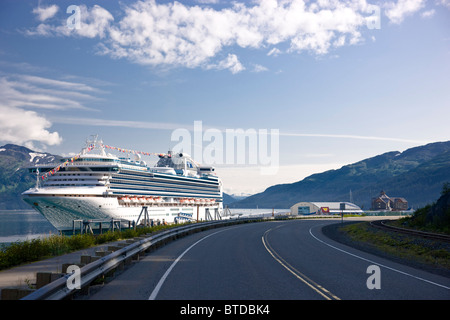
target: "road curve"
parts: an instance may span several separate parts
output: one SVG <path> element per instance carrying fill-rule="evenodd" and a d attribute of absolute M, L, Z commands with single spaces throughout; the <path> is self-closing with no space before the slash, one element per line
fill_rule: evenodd
<path fill-rule="evenodd" d="M 354 249 L 331 240 L 322 234 L 321 227 L 331 223 L 337 223 L 336 220 L 287 220 L 252 223 L 209 230 L 191 235 L 177 240 L 145 256 L 137 263 L 127 269 L 102 288 L 89 296 L 91 300 L 270 300 L 410 300 L 417 299 L 450 300 L 450 279 L 406 266 Z"/>

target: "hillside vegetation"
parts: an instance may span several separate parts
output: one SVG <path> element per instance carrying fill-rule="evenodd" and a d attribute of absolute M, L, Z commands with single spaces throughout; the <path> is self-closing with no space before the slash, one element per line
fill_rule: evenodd
<path fill-rule="evenodd" d="M 450 235 L 450 183 L 445 183 L 439 199 L 434 203 L 426 206 L 415 211 L 411 217 L 406 217 L 397 221 L 396 224 L 400 226 L 408 227 L 424 231 L 438 232 L 448 234 Z"/>
<path fill-rule="evenodd" d="M 289 208 L 296 203 L 303 201 L 311 202 L 318 201 L 349 201 L 349 195 L 351 190 L 353 202 L 365 210 L 370 209 L 372 197 L 378 196 L 382 189 L 391 197 L 402 197 L 407 199 L 409 206 L 415 208 L 422 207 L 433 201 L 438 197 L 443 184 L 450 180 L 450 141 L 433 143 L 409 149 L 402 152 L 389 152 L 348 165 L 341 168 L 311 175 L 300 181 L 294 183 L 271 186 L 263 192 L 249 197 L 243 200 L 232 203 L 229 207 L 243 208 Z"/>

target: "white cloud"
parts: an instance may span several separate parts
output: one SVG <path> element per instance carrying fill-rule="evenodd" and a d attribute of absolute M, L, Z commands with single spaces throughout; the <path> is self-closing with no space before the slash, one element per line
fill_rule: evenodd
<path fill-rule="evenodd" d="M 277 47 L 276 49 L 275 47 L 271 49 L 267 54 L 267 56 L 279 56 L 277 55 L 281 54 L 281 52 Z"/>
<path fill-rule="evenodd" d="M 81 92 L 79 90 L 95 90 L 94 88 L 78 83 L 73 83 L 29 75 L 9 75 L 0 78 L 0 95 L 2 98 L 2 104 L 7 106 L 16 108 L 29 107 L 43 109 L 52 109 L 57 110 L 76 109 L 93 110 L 85 105 L 81 102 L 84 100 L 97 100 L 97 97 Z"/>
<path fill-rule="evenodd" d="M 43 117 L 38 115 L 35 111 L 26 111 L 19 108 L 14 108 L 6 106 L 0 103 L 0 136 L 2 141 L 18 144 L 26 144 L 27 146 L 32 147 L 32 141 L 38 141 L 50 145 L 56 145 L 61 143 L 62 139 L 57 132 L 49 132 L 49 128 L 51 127 L 51 123 Z"/>
<path fill-rule="evenodd" d="M 257 73 L 266 71 L 270 70 L 266 67 L 258 64 L 254 64 L 253 66 L 253 70 L 252 71 Z"/>
<path fill-rule="evenodd" d="M 434 17 L 435 11 L 434 9 L 430 9 L 432 10 L 425 11 L 421 14 L 422 18 L 431 18 L 433 15 Z"/>
<path fill-rule="evenodd" d="M 347 139 L 367 140 L 380 141 L 392 141 L 405 143 L 418 144 L 429 143 L 433 141 L 425 140 L 418 140 L 390 137 L 367 136 L 361 135 L 337 134 L 319 134 L 313 133 L 315 134 L 305 133 L 296 133 L 280 132 L 280 136 L 304 137 L 319 137 L 324 138 Z"/>
<path fill-rule="evenodd" d="M 38 142 L 47 145 L 55 145 L 61 143 L 62 139 L 58 132 L 50 132 L 52 124 L 45 115 L 38 114 L 37 110 L 59 110 L 63 111 L 69 109 L 92 110 L 91 108 L 85 106 L 85 102 L 89 102 L 101 99 L 92 94 L 103 92 L 91 86 L 78 82 L 62 81 L 33 75 L 21 74 L 0 75 L 0 96 L 2 97 L 0 101 L 0 140 L 7 142 L 25 145 L 29 147 L 34 147 L 32 142 Z"/>
<path fill-rule="evenodd" d="M 216 69 L 221 70 L 228 69 L 234 74 L 235 74 L 244 70 L 245 69 L 243 66 L 239 61 L 236 55 L 234 54 L 229 54 L 228 56 L 217 64 L 213 64 L 208 66 L 207 68 L 210 69 Z"/>
<path fill-rule="evenodd" d="M 445 7 L 450 8 L 450 0 L 441 0 L 436 2 L 439 2 L 437 3 L 443 6 L 447 6 Z"/>
<path fill-rule="evenodd" d="M 171 130 L 175 130 L 181 128 L 185 128 L 189 130 L 193 130 L 193 125 L 186 126 L 186 125 L 178 123 L 147 122 L 143 121 L 137 121 L 115 120 L 102 119 L 94 118 L 83 118 L 61 117 L 51 117 L 52 121 L 56 123 L 81 125 L 96 126 L 114 127 L 146 129 Z"/>
<path fill-rule="evenodd" d="M 225 59 L 218 61 L 224 48 L 234 46 L 269 50 L 268 55 L 276 55 L 281 52 L 273 46 L 286 42 L 291 53 L 309 52 L 315 55 L 327 54 L 331 48 L 359 43 L 362 38 L 361 29 L 366 28 L 366 18 L 373 13 L 366 0 L 330 1 L 321 0 L 314 2 L 302 0 L 262 0 L 254 2 L 232 2 L 220 10 L 216 10 L 208 6 L 189 6 L 179 2 L 167 3 L 158 3 L 154 0 L 144 0 L 122 6 L 124 11 L 120 21 L 116 21 L 109 11 L 97 5 L 89 9 L 83 4 L 80 29 L 71 29 L 64 25 L 54 26 L 42 23 L 32 30 L 28 30 L 28 35 L 57 36 L 69 36 L 74 35 L 91 38 L 100 37 L 99 53 L 118 59 L 127 59 L 136 63 L 152 66 L 178 66 L 192 68 L 202 67 L 207 69 L 218 68 L 228 69 L 233 73 L 237 73 L 245 69 L 236 54 L 230 53 Z"/>
<path fill-rule="evenodd" d="M 219 3 L 219 0 L 196 0 L 197 3 L 204 4 L 215 4 Z"/>
<path fill-rule="evenodd" d="M 158 122 L 136 121 L 115 120 L 101 119 L 91 117 L 87 118 L 52 117 L 53 122 L 65 124 L 79 124 L 97 126 L 132 128 L 149 129 L 174 130 L 181 128 L 184 128 L 191 131 L 195 129 L 193 124 L 172 123 Z M 311 137 L 329 139 L 341 139 L 360 140 L 381 141 L 385 142 L 389 141 L 394 142 L 398 142 L 412 144 L 424 144 L 432 142 L 431 140 L 421 140 L 392 137 L 367 136 L 363 135 L 339 134 L 306 133 L 298 133 L 294 132 L 280 131 L 279 133 L 280 137 Z M 215 129 L 225 133 L 226 129 L 231 129 L 226 127 L 209 126 L 202 124 L 203 130 L 210 129 Z M 329 156 L 332 154 L 320 154 L 320 156 Z M 309 156 L 319 156 L 319 154 L 309 154 Z"/>
<path fill-rule="evenodd" d="M 47 85 L 52 87 L 56 87 L 67 90 L 87 91 L 90 92 L 101 92 L 100 90 L 91 86 L 82 83 L 65 81 L 58 80 L 46 78 L 30 75 L 21 75 L 17 77 L 19 77 L 27 82 L 35 83 L 41 85 Z"/>
<path fill-rule="evenodd" d="M 425 0 L 398 0 L 396 3 L 392 2 L 388 2 L 385 6 L 386 8 L 385 13 L 386 15 L 392 23 L 399 24 L 403 21 L 405 17 L 413 14 L 422 9 L 425 5 Z"/>
<path fill-rule="evenodd" d="M 107 10 L 95 4 L 90 10 L 84 5 L 80 5 L 80 28 L 71 28 L 67 26 L 67 20 L 63 20 L 63 24 L 55 26 L 48 24 L 41 23 L 34 29 L 28 30 L 24 33 L 31 36 L 68 36 L 75 35 L 90 38 L 96 38 L 94 37 L 104 38 L 106 34 L 107 30 L 109 30 L 111 26 L 110 25 L 114 18 Z"/>
<path fill-rule="evenodd" d="M 42 22 L 55 16 L 59 9 L 60 8 L 56 5 L 50 5 L 52 6 L 44 7 L 40 7 L 40 6 L 34 9 L 33 8 L 33 13 L 36 14 L 38 19 Z"/>
<path fill-rule="evenodd" d="M 81 24 L 79 29 L 74 29 L 78 35 L 85 37 L 91 38 L 98 37 L 102 38 L 106 36 L 106 31 L 110 28 L 110 24 L 115 18 L 106 10 L 100 6 L 96 5 L 89 11 L 86 6 L 82 5 L 81 8 Z"/>

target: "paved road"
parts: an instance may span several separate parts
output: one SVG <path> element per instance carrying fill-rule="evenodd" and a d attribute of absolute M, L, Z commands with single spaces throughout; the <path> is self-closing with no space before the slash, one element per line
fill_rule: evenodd
<path fill-rule="evenodd" d="M 95 300 L 125 300 L 129 299 L 138 300 L 154 299 L 159 300 L 217 300 L 326 300 L 415 299 L 450 300 L 450 279 L 402 265 L 365 253 L 330 240 L 321 233 L 321 227 L 327 224 L 337 222 L 326 220 L 290 220 L 253 223 L 205 231 L 179 239 L 149 254 L 88 298 Z"/>

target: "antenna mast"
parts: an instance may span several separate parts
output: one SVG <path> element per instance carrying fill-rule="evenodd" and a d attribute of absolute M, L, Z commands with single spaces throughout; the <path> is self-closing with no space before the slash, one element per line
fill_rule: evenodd
<path fill-rule="evenodd" d="M 39 189 L 39 168 L 36 168 L 36 184 L 35 188 L 38 189 Z"/>

